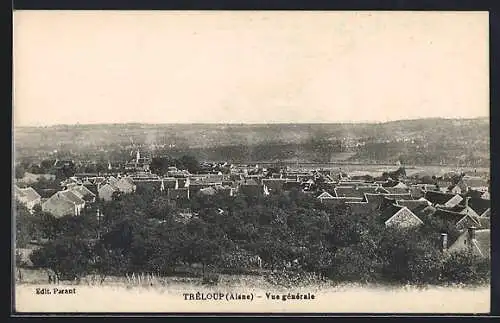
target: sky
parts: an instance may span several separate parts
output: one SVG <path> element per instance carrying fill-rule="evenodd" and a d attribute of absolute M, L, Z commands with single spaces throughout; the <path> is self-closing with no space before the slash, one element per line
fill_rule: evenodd
<path fill-rule="evenodd" d="M 209 11 L 202 12 L 66 11 L 16 11 L 14 15 L 13 122 L 15 126 L 41 126 L 59 124 L 136 123 L 291 123 L 382 122 L 395 120 L 438 117 L 451 118 L 469 118 L 489 116 L 489 79 L 488 12 L 295 12 Z"/>

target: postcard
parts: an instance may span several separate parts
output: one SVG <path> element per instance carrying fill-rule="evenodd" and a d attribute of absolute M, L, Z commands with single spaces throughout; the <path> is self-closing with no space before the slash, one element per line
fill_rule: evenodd
<path fill-rule="evenodd" d="M 488 12 L 274 11 L 14 11 L 13 46 L 13 216 L 12 239 L 14 313 L 308 313 L 490 313 L 491 239 L 490 234 L 489 29 Z"/>

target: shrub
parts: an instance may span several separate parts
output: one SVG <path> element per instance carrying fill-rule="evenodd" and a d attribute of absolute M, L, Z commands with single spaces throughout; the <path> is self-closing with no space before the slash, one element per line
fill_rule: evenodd
<path fill-rule="evenodd" d="M 220 279 L 220 275 L 216 273 L 205 273 L 203 276 L 202 280 L 202 284 L 207 285 L 216 285 L 219 283 Z"/>
<path fill-rule="evenodd" d="M 479 284 L 484 283 L 489 281 L 491 273 L 490 265 L 490 259 L 484 258 L 465 252 L 457 252 L 451 254 L 447 257 L 444 260 L 440 278 L 444 282 L 460 284 L 466 283 Z"/>
<path fill-rule="evenodd" d="M 268 274 L 264 276 L 265 280 L 273 285 L 289 288 L 309 286 L 317 284 L 321 284 L 326 281 L 325 277 L 319 274 L 310 272 L 302 271 L 289 271 L 286 270 L 282 271 L 275 271 Z"/>

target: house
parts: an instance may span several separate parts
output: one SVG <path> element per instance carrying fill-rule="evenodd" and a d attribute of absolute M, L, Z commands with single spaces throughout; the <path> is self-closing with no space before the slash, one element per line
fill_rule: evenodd
<path fill-rule="evenodd" d="M 334 190 L 336 197 L 356 198 L 360 198 L 364 199 L 366 193 L 376 193 L 376 188 L 374 187 L 360 187 L 356 188 L 356 187 L 343 186 L 339 186 L 334 189 Z"/>
<path fill-rule="evenodd" d="M 213 187 L 215 189 L 217 193 L 227 196 L 234 196 L 234 193 L 235 189 L 229 186 L 221 185 L 217 185 Z"/>
<path fill-rule="evenodd" d="M 176 177 L 177 182 L 176 185 L 180 188 L 185 188 L 189 187 L 190 183 L 190 181 L 189 177 Z"/>
<path fill-rule="evenodd" d="M 411 195 L 413 199 L 417 199 L 425 196 L 425 192 L 420 186 L 416 185 L 412 185 L 409 190 Z"/>
<path fill-rule="evenodd" d="M 120 192 L 127 194 L 135 192 L 136 188 L 136 186 L 133 181 L 130 177 L 122 177 L 113 184 L 112 185 L 117 188 Z"/>
<path fill-rule="evenodd" d="M 462 194 L 462 190 L 459 185 L 451 185 L 446 188 L 446 192 L 456 195 L 454 194 Z"/>
<path fill-rule="evenodd" d="M 384 223 L 387 227 L 398 226 L 396 227 L 404 228 L 415 227 L 423 224 L 423 221 L 418 217 L 410 210 L 407 207 L 395 204 L 391 204 L 383 210 L 381 214 L 381 218 Z"/>
<path fill-rule="evenodd" d="M 346 201 L 345 203 L 349 208 L 352 215 L 366 215 L 372 213 L 374 210 L 371 204 L 366 201 Z"/>
<path fill-rule="evenodd" d="M 86 186 L 89 187 L 87 186 L 92 186 L 93 184 L 89 178 L 84 178 L 82 181 L 82 185 Z"/>
<path fill-rule="evenodd" d="M 60 182 L 60 186 L 64 187 L 68 187 L 74 185 L 81 185 L 82 183 L 83 182 L 79 179 L 75 177 L 70 177 Z"/>
<path fill-rule="evenodd" d="M 107 178 L 107 183 L 111 185 L 115 185 L 116 182 L 118 182 L 118 179 L 113 176 L 111 176 Z"/>
<path fill-rule="evenodd" d="M 365 193 L 364 196 L 363 201 L 364 201 L 368 202 L 371 206 L 372 210 L 379 210 L 388 205 L 394 203 L 396 203 L 396 200 L 411 200 L 411 198 L 410 194 L 390 194 L 370 193 Z"/>
<path fill-rule="evenodd" d="M 78 196 L 78 195 L 73 192 L 69 190 L 65 190 L 57 193 L 55 194 L 58 194 L 70 202 L 74 204 L 75 210 L 75 215 L 80 215 L 81 212 L 85 206 L 85 201 Z"/>
<path fill-rule="evenodd" d="M 331 194 L 325 191 L 326 192 L 322 192 L 318 197 L 317 195 L 317 199 L 318 199 L 322 202 L 324 201 L 322 200 L 329 199 L 334 199 L 334 196 Z"/>
<path fill-rule="evenodd" d="M 488 179 L 482 177 L 476 176 L 463 176 L 459 182 L 458 184 L 461 188 L 463 192 L 467 192 L 469 190 L 476 190 L 484 192 L 489 190 L 489 183 Z"/>
<path fill-rule="evenodd" d="M 264 194 L 264 192 L 263 185 L 258 184 L 254 179 L 245 179 L 243 183 L 241 183 L 239 188 L 241 193 L 247 196 L 259 196 Z"/>
<path fill-rule="evenodd" d="M 141 189 L 144 190 L 156 190 L 154 191 L 160 190 L 161 192 L 162 181 L 159 179 L 144 179 L 134 180 L 133 178 L 133 182 L 135 186 L 135 190 Z M 114 185 L 113 185 L 113 186 L 117 187 Z"/>
<path fill-rule="evenodd" d="M 299 178 L 298 174 L 297 174 L 288 173 L 284 175 L 284 178 L 288 180 L 294 181 L 298 181 L 299 179 Z"/>
<path fill-rule="evenodd" d="M 380 194 L 383 196 L 387 198 L 396 200 L 398 199 L 405 200 L 409 200 L 413 199 L 410 193 L 391 193 L 387 194 Z"/>
<path fill-rule="evenodd" d="M 68 215 L 76 216 L 79 215 L 85 206 L 85 201 L 80 198 L 75 194 L 68 190 L 57 192 L 44 202 L 42 204 L 42 210 L 50 213 L 56 217 L 60 217 Z"/>
<path fill-rule="evenodd" d="M 53 166 L 56 170 L 58 169 L 71 168 L 75 166 L 75 164 L 73 160 L 62 160 L 56 159 Z"/>
<path fill-rule="evenodd" d="M 455 226 L 459 230 L 463 230 L 463 229 L 471 226 L 478 227 L 481 225 L 474 217 L 468 214 L 464 214 L 459 212 L 455 212 L 450 210 L 444 209 L 438 207 L 431 215 L 434 218 L 445 222 Z"/>
<path fill-rule="evenodd" d="M 465 199 L 465 203 L 464 207 L 467 213 L 468 214 L 480 217 L 489 217 L 490 215 L 490 210 L 491 204 L 490 200 L 479 198 L 466 197 Z"/>
<path fill-rule="evenodd" d="M 438 186 L 434 184 L 415 184 L 411 187 L 419 188 L 423 191 L 425 192 L 428 191 L 438 191 Z"/>
<path fill-rule="evenodd" d="M 441 188 L 446 188 L 452 186 L 453 184 L 452 180 L 450 178 L 440 177 L 436 179 L 436 185 Z"/>
<path fill-rule="evenodd" d="M 379 192 L 385 194 L 409 194 L 410 190 L 409 188 L 395 186 L 393 187 L 381 187 L 377 188 L 377 192 Z"/>
<path fill-rule="evenodd" d="M 217 191 L 216 190 L 214 187 L 206 187 L 208 188 L 203 188 L 198 191 L 198 194 L 203 195 L 215 195 Z"/>
<path fill-rule="evenodd" d="M 78 197 L 87 202 L 91 202 L 91 203 L 95 202 L 96 195 L 85 186 L 83 185 L 78 185 L 71 187 L 69 190 L 78 196 Z"/>
<path fill-rule="evenodd" d="M 458 205 L 463 199 L 460 195 L 456 194 L 450 194 L 437 191 L 426 191 L 424 197 L 434 205 L 437 206 L 452 207 Z"/>
<path fill-rule="evenodd" d="M 408 189 L 408 186 L 402 182 L 400 181 L 387 181 L 382 183 L 382 187 L 386 188 L 403 189 Z"/>
<path fill-rule="evenodd" d="M 431 205 L 431 203 L 423 198 L 422 199 L 416 200 L 396 200 L 396 204 L 402 206 L 406 207 L 417 216 L 420 216 L 425 214 L 425 210 L 429 208 Z"/>
<path fill-rule="evenodd" d="M 115 192 L 119 192 L 119 189 L 112 185 L 108 183 L 109 184 L 105 184 L 99 187 L 98 192 L 98 196 L 99 198 L 104 200 L 105 201 L 111 201 L 112 199 L 112 197 Z"/>
<path fill-rule="evenodd" d="M 106 180 L 106 178 L 104 177 L 96 177 L 91 180 L 91 181 L 95 186 L 99 187 L 99 185 L 105 184 Z"/>
<path fill-rule="evenodd" d="M 365 193 L 364 198 L 365 201 L 370 204 L 372 209 L 375 210 L 379 210 L 381 205 L 384 198 L 385 197 L 381 194 L 379 194 Z"/>
<path fill-rule="evenodd" d="M 150 170 L 150 166 L 152 161 L 151 157 L 147 156 L 145 157 L 141 156 L 140 152 L 138 151 L 137 150 L 135 159 L 128 161 L 124 166 L 126 170 L 133 171 L 140 171 L 149 172 Z"/>
<path fill-rule="evenodd" d="M 326 198 L 320 199 L 321 202 L 330 207 L 335 207 L 340 205 L 344 205 L 350 202 L 363 202 L 363 198 L 339 197 L 335 197 L 331 198 Z M 369 207 L 369 205 L 364 205 L 360 207 L 362 208 L 365 207 Z"/>
<path fill-rule="evenodd" d="M 61 217 L 70 215 L 75 216 L 75 209 L 74 204 L 64 198 L 58 197 L 56 193 L 49 199 L 42 203 L 42 210 L 45 212 L 50 212 L 53 216 L 57 217 Z"/>
<path fill-rule="evenodd" d="M 474 227 L 468 227 L 456 240 L 455 242 L 451 244 L 447 250 L 448 253 L 467 251 L 484 258 L 491 258 L 491 244 L 490 229 L 481 229 L 479 230 Z"/>
<path fill-rule="evenodd" d="M 265 186 L 265 190 L 271 194 L 279 193 L 283 191 L 284 190 L 284 186 L 287 181 L 286 179 L 277 179 L 271 178 L 273 179 L 263 179 L 261 183 Z"/>
<path fill-rule="evenodd" d="M 301 182 L 293 180 L 287 180 L 283 185 L 283 190 L 286 191 L 290 191 L 296 189 L 296 190 L 300 190 L 302 189 L 302 185 Z"/>
<path fill-rule="evenodd" d="M 166 191 L 168 189 L 176 189 L 180 187 L 183 187 L 184 185 L 180 185 L 180 183 L 179 179 L 175 178 L 170 178 L 166 177 L 168 178 L 162 178 L 160 181 L 160 188 L 158 188 L 162 191 Z M 184 180 L 183 184 L 186 182 Z"/>
<path fill-rule="evenodd" d="M 15 187 L 15 197 L 18 201 L 26 206 L 28 210 L 32 213 L 35 206 L 41 203 L 41 196 L 31 187 L 24 188 L 22 189 L 16 186 Z"/>

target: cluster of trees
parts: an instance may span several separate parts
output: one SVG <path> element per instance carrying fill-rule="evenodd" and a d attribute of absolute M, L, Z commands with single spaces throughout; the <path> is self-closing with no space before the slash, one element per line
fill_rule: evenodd
<path fill-rule="evenodd" d="M 69 165 L 64 165 L 63 167 L 57 168 L 54 167 L 55 160 L 46 159 L 42 160 L 39 164 L 35 163 L 31 163 L 26 159 L 20 161 L 15 167 L 14 171 L 15 177 L 19 179 L 24 177 L 25 173 L 28 172 L 34 174 L 50 174 L 54 175 L 59 179 L 64 179 L 73 176 L 77 170 L 76 166 L 72 163 Z"/>
<path fill-rule="evenodd" d="M 157 174 L 165 175 L 167 172 L 169 167 L 175 167 L 182 170 L 187 170 L 191 173 L 194 174 L 198 172 L 202 169 L 198 160 L 194 157 L 190 155 L 184 155 L 179 158 L 175 158 L 170 156 L 156 157 L 152 158 L 150 167 L 151 171 Z"/>
<path fill-rule="evenodd" d="M 162 275 L 178 274 L 180 269 L 195 264 L 220 272 L 230 269 L 237 272 L 245 271 L 251 264 L 237 261 L 228 266 L 228 259 L 239 259 L 242 252 L 261 257 L 265 270 L 289 270 L 317 274 L 335 281 L 406 283 L 421 284 L 451 282 L 482 282 L 489 279 L 489 261 L 466 254 L 459 254 L 446 257 L 440 251 L 440 232 L 447 231 L 452 239 L 459 234 L 444 223 L 428 220 L 424 226 L 412 229 L 386 228 L 376 214 L 354 215 L 347 206 L 330 208 L 308 195 L 298 191 L 262 198 L 239 196 L 231 197 L 220 194 L 209 196 L 195 196 L 184 205 L 190 207 L 193 217 L 182 222 L 177 207 L 169 202 L 162 192 L 142 187 L 135 194 L 116 196 L 112 202 L 100 202 L 86 209 L 80 217 L 68 217 L 56 219 L 46 214 L 29 216 L 18 213 L 18 240 L 27 235 L 41 234 L 50 241 L 32 254 L 31 260 L 36 266 L 49 267 L 58 273 L 78 277 L 91 273 L 103 275 L 120 275 L 132 272 L 155 272 Z M 104 215 L 99 221 L 96 216 L 97 206 Z M 29 219 L 36 219 L 34 226 Z"/>
<path fill-rule="evenodd" d="M 485 167 L 489 166 L 489 153 L 488 142 L 483 142 L 472 145 L 465 145 L 457 139 L 450 140 L 449 138 L 434 138 L 430 141 L 400 142 L 392 139 L 388 142 L 367 142 L 362 146 L 358 148 L 356 154 L 350 158 L 351 161 L 362 162 L 400 162 L 407 165 L 455 165 L 459 163 L 464 166 L 472 166 Z"/>

